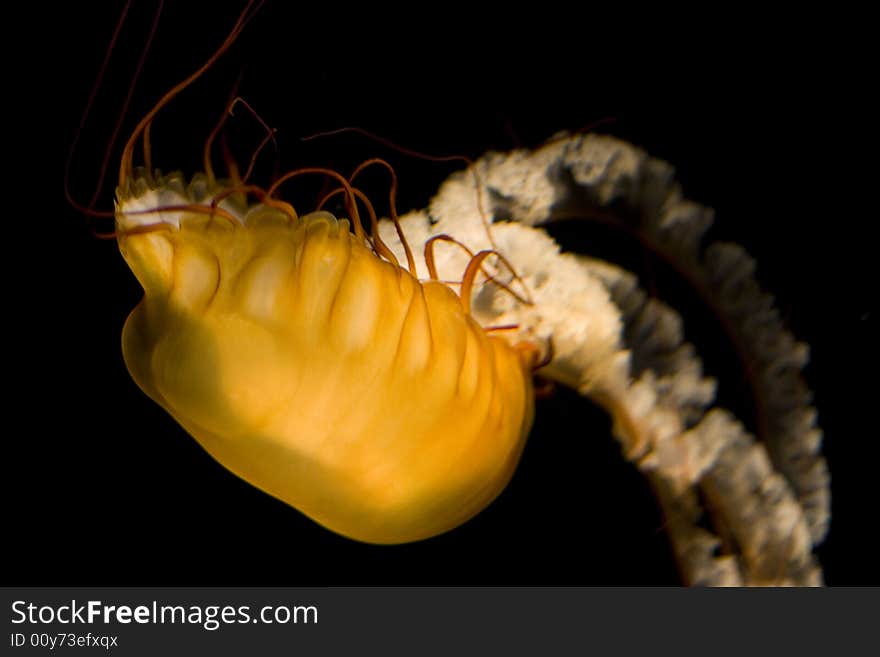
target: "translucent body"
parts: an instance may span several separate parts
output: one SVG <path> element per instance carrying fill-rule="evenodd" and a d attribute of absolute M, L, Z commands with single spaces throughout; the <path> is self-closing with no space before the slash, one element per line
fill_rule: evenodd
<path fill-rule="evenodd" d="M 121 234 L 120 249 L 145 290 L 145 297 L 126 322 L 123 337 L 124 361 L 139 386 L 182 424 L 214 458 L 237 475 L 338 533 L 366 542 L 393 543 L 422 539 L 454 528 L 484 508 L 507 484 L 518 461 L 533 418 L 530 356 L 487 333 L 463 311 L 459 298 L 444 283 L 422 283 L 398 267 L 380 259 L 350 232 L 348 222 L 319 212 L 292 222 L 282 213 L 258 205 L 239 223 L 181 211 L 159 231 Z M 130 221 L 121 202 L 120 225 Z"/>
<path fill-rule="evenodd" d="M 152 178 L 134 175 L 134 145 L 143 137 L 145 168 L 151 170 L 149 128 L 160 110 L 204 73 L 234 41 L 260 3 L 249 2 L 217 51 L 199 69 L 170 89 L 136 126 L 124 148 L 120 169 L 119 244 L 148 293 L 127 324 L 124 337 L 126 362 L 141 387 L 175 416 L 215 457 L 245 478 L 339 532 L 367 541 L 398 542 L 429 536 L 459 524 L 491 500 L 509 478 L 532 418 L 527 356 L 483 333 L 468 313 L 484 325 L 516 327 L 504 333 L 510 341 L 544 339 L 552 346 L 542 375 L 574 387 L 609 410 L 624 453 L 652 481 L 685 579 L 696 584 L 820 583 L 822 574 L 811 551 L 828 532 L 828 474 L 819 450 L 821 437 L 800 372 L 807 350 L 783 329 L 771 301 L 753 281 L 754 262 L 734 244 L 700 248 L 712 211 L 683 198 L 669 166 L 622 142 L 596 135 L 557 136 L 535 152 L 490 153 L 444 183 L 428 210 L 387 228 L 383 237 L 399 260 L 424 277 L 428 261 L 414 263 L 405 246 L 442 238 L 502 255 L 530 293 L 524 305 L 499 286 L 475 290 L 469 311 L 440 283 L 421 284 L 376 257 L 331 217 L 310 217 L 291 228 L 284 217 L 262 209 L 262 217 L 233 214 L 211 222 L 201 213 L 173 185 L 144 198 L 129 192 Z M 764 397 L 767 450 L 724 410 L 711 407 L 715 387 L 682 334 L 680 315 L 642 293 L 629 273 L 594 259 L 563 254 L 538 226 L 573 217 L 602 221 L 637 234 L 647 249 L 670 257 L 705 298 L 717 301 L 719 316 Z M 457 280 L 473 258 L 466 264 L 451 258 L 428 274 L 434 279 Z M 226 154 L 233 189 L 219 190 L 218 199 L 248 186 Z M 223 120 L 204 144 L 204 169 L 212 189 L 211 150 Z M 135 218 L 164 222 L 161 232 L 140 231 Z M 271 204 L 279 179 L 267 190 L 247 190 Z M 355 172 L 346 180 L 333 173 L 352 198 Z M 376 241 L 376 252 L 394 258 Z"/>

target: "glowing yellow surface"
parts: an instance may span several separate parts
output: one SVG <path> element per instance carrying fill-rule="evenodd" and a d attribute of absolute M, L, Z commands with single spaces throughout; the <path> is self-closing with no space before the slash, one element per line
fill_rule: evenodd
<path fill-rule="evenodd" d="M 142 390 L 167 410 L 220 463 L 255 486 L 284 501 L 331 530 L 366 542 L 395 543 L 422 539 L 454 528 L 484 508 L 506 486 L 516 465 L 533 418 L 533 394 L 528 359 L 499 338 L 487 335 L 462 309 L 459 298 L 442 283 L 420 283 L 405 271 L 379 259 L 350 233 L 348 223 L 321 212 L 290 223 L 282 214 L 267 210 L 240 225 L 199 214 L 183 213 L 179 228 L 119 236 L 120 249 L 146 293 L 125 324 L 122 347 L 128 369 Z"/>

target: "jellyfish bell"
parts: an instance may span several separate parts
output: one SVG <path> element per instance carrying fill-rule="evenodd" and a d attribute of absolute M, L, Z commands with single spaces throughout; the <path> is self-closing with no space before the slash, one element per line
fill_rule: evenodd
<path fill-rule="evenodd" d="M 237 37 L 250 4 L 221 46 L 204 66 L 167 92 L 134 129 L 123 150 L 116 207 L 116 234 L 121 252 L 144 289 L 144 298 L 125 323 L 122 346 L 126 365 L 141 389 L 170 413 L 216 459 L 235 474 L 340 534 L 369 543 L 399 543 L 427 538 L 457 526 L 484 508 L 507 485 L 520 456 L 535 413 L 531 378 L 539 350 L 489 333 L 470 315 L 470 292 L 489 251 L 474 255 L 460 273 L 459 295 L 435 275 L 420 280 L 407 247 L 407 270 L 383 244 L 373 208 L 350 180 L 328 169 L 300 169 L 284 175 L 266 190 L 243 182 L 234 163 L 228 162 L 231 180 L 217 180 L 210 165 L 211 135 L 205 149 L 205 172 L 187 181 L 179 174 L 163 176 L 150 170 L 148 132 L 154 117 L 175 95 L 198 79 Z M 342 186 L 352 216 L 350 221 L 322 211 L 302 215 L 275 193 L 286 179 L 308 174 L 325 176 Z M 374 232 L 367 236 L 360 221 L 357 201 L 366 202 Z M 146 167 L 138 171 L 133 164 L 135 143 L 144 138 Z"/>
<path fill-rule="evenodd" d="M 423 539 L 457 526 L 485 507 L 508 484 L 534 417 L 531 370 L 534 352 L 514 348 L 503 339 L 489 334 L 463 309 L 460 299 L 445 283 L 420 281 L 402 268 L 380 258 L 350 229 L 349 222 L 322 211 L 293 218 L 271 205 L 225 203 L 211 214 L 210 200 L 225 188 L 209 189 L 199 177 L 186 187 L 178 176 L 147 183 L 142 177 L 131 182 L 132 194 L 119 193 L 117 228 L 121 252 L 143 286 L 145 297 L 127 320 L 123 333 L 124 360 L 135 381 L 225 467 L 334 531 L 365 542 L 394 543 Z"/>

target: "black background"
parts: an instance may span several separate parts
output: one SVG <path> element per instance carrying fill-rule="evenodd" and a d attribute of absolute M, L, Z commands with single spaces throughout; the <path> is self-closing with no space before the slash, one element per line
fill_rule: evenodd
<path fill-rule="evenodd" d="M 877 424 L 869 422 L 874 362 L 866 348 L 878 329 L 868 226 L 875 211 L 861 207 L 870 187 L 859 157 L 871 144 L 861 118 L 860 46 L 832 16 L 741 14 L 648 15 L 633 6 L 608 17 L 590 5 L 575 11 L 544 5 L 527 13 L 435 4 L 363 11 L 275 1 L 258 13 L 228 56 L 160 116 L 153 128 L 155 165 L 197 171 L 203 142 L 241 73 L 239 92 L 279 132 L 280 162 L 285 169 L 308 164 L 347 169 L 370 156 L 388 157 L 400 174 L 400 210 L 423 206 L 454 166 L 414 159 L 352 133 L 301 143 L 299 137 L 344 126 L 359 126 L 422 153 L 478 156 L 486 150 L 536 145 L 556 132 L 612 118 L 599 129 L 625 139 L 674 164 L 686 195 L 717 210 L 712 236 L 741 242 L 759 260 L 759 278 L 774 294 L 794 333 L 813 347 L 807 378 L 815 393 L 833 479 L 833 531 L 820 552 L 829 584 L 880 583 L 863 527 L 874 516 L 877 497 L 869 471 Z M 640 474 L 622 459 L 603 413 L 567 390 L 539 403 L 537 422 L 514 480 L 497 501 L 471 522 L 440 537 L 410 545 L 377 548 L 340 538 L 226 472 L 135 386 L 125 370 L 120 351 L 120 327 L 142 294 L 113 243 L 92 238 L 87 221 L 63 200 L 63 164 L 121 6 L 111 2 L 40 5 L 31 16 L 9 17 L 8 26 L 25 30 L 27 47 L 7 54 L 6 147 L 7 384 L 4 441 L 4 526 L 9 582 L 20 585 L 675 584 L 678 580 L 654 501 Z M 564 245 L 632 267 L 683 311 L 688 333 L 721 383 L 720 401 L 751 423 L 747 383 L 711 317 L 674 277 L 619 235 L 571 225 L 554 230 Z M 173 84 L 205 60 L 235 20 L 241 3 L 168 2 L 122 134 Z M 96 185 L 101 158 L 152 20 L 153 4 L 135 3 L 72 161 L 71 191 L 85 203 Z M 244 161 L 262 133 L 242 110 L 229 122 L 235 149 Z M 97 206 L 110 210 L 118 146 Z M 287 192 L 311 200 L 318 191 L 305 185 Z M 260 166 L 269 175 L 274 157 L 268 148 Z M 380 199 L 385 182 L 378 173 L 372 194 Z"/>

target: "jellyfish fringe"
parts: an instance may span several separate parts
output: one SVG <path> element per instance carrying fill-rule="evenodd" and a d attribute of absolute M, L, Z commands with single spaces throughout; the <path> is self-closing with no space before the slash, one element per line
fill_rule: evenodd
<path fill-rule="evenodd" d="M 703 235 L 712 222 L 712 210 L 684 198 L 671 166 L 620 140 L 599 134 L 560 135 L 537 150 L 487 154 L 464 171 L 453 175 L 441 187 L 427 209 L 400 217 L 408 238 L 420 242 L 442 232 L 476 249 L 487 246 L 484 211 L 492 227 L 493 241 L 520 275 L 535 301 L 527 307 L 488 282 L 474 295 L 472 313 L 483 325 L 516 325 L 511 341 L 529 335 L 552 340 L 554 357 L 541 374 L 578 390 L 609 410 L 623 453 L 649 479 L 666 517 L 666 526 L 684 581 L 698 585 L 821 585 L 823 573 L 813 552 L 828 532 L 830 516 L 830 478 L 820 450 L 822 435 L 801 370 L 808 360 L 808 348 L 785 329 L 771 297 L 754 281 L 755 263 L 738 244 L 716 243 L 702 247 Z M 682 318 L 674 309 L 641 291 L 635 276 L 612 264 L 561 251 L 540 226 L 569 218 L 597 219 L 632 232 L 676 265 L 703 298 L 711 302 L 750 376 L 759 407 L 757 439 L 728 411 L 714 406 L 715 381 L 705 376 L 694 346 L 684 340 Z M 383 222 L 379 229 L 392 251 L 403 253 L 390 222 Z M 463 255 L 448 252 L 439 273 L 460 271 Z"/>

